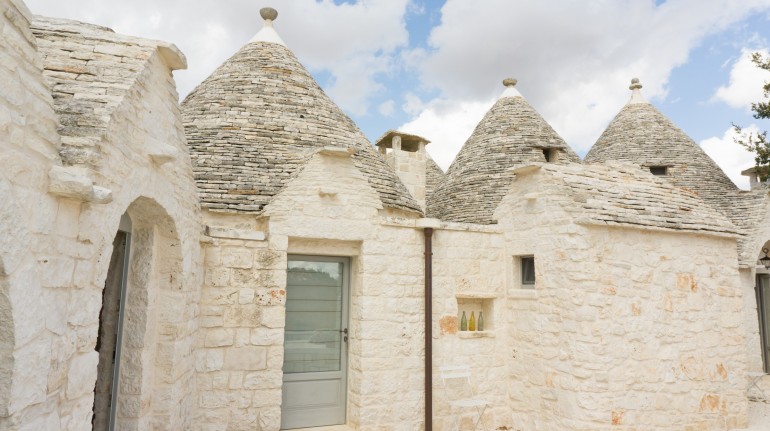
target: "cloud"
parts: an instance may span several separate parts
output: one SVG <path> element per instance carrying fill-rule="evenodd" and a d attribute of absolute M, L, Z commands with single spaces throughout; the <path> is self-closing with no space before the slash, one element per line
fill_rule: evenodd
<path fill-rule="evenodd" d="M 768 55 L 767 49 L 755 50 L 743 48 L 739 59 L 733 63 L 730 73 L 729 81 L 729 85 L 719 87 L 713 96 L 711 101 L 721 101 L 732 107 L 743 109 L 749 111 L 752 103 L 758 102 L 763 99 L 763 85 L 770 80 L 770 71 L 764 70 L 757 67 L 751 60 L 752 52 L 761 52 L 764 57 Z"/>
<path fill-rule="evenodd" d="M 276 2 L 272 0 L 229 0 L 225 2 L 214 0 L 196 0 L 194 4 L 181 0 L 131 0 L 26 0 L 28 7 L 35 14 L 81 20 L 110 27 L 119 33 L 174 42 L 188 58 L 189 70 L 174 72 L 179 93 L 184 96 L 245 44 L 263 26 L 258 9 L 278 3 L 279 16 L 275 24 L 276 29 L 301 62 L 314 72 L 326 71 L 332 76 L 326 90 L 344 109 L 361 114 L 367 111 L 373 97 L 385 90 L 377 81 L 378 75 L 390 73 L 399 49 L 409 43 L 404 20 L 409 0 L 371 0 L 364 2 L 336 4 L 330 0 L 294 0 L 290 2 Z"/>
<path fill-rule="evenodd" d="M 726 130 L 722 137 L 713 137 L 703 140 L 699 144 L 703 149 L 722 169 L 731 179 L 738 186 L 743 189 L 749 189 L 749 178 L 741 175 L 740 172 L 755 165 L 754 154 L 746 150 L 734 142 L 736 135 L 734 129 L 731 128 Z M 758 130 L 757 125 L 753 125 L 743 128 L 744 132 L 756 133 Z"/>
<path fill-rule="evenodd" d="M 474 128 L 494 103 L 493 99 L 477 102 L 463 102 L 458 104 L 447 100 L 434 100 L 425 106 L 412 96 L 411 104 L 420 106 L 421 112 L 415 119 L 399 127 L 398 130 L 422 136 L 431 141 L 427 148 L 428 153 L 441 168 L 446 171 L 463 144 L 470 136 Z"/>
<path fill-rule="evenodd" d="M 442 9 L 441 24 L 434 28 L 430 36 L 430 49 L 419 67 L 421 82 L 438 90 L 439 98 L 462 106 L 488 100 L 502 90 L 501 80 L 509 76 L 519 79 L 518 89 L 568 143 L 580 154 L 585 154 L 611 119 L 629 98 L 629 79 L 639 77 L 644 85 L 643 93 L 649 99 L 663 99 L 667 93 L 667 81 L 672 70 L 688 61 L 688 55 L 707 36 L 722 31 L 760 9 L 770 7 L 768 0 L 727 1 L 671 0 L 657 6 L 653 3 L 630 0 L 607 2 L 559 2 L 557 14 L 553 2 L 486 0 L 482 8 L 475 2 L 447 0 Z M 423 128 L 428 140 L 443 133 L 441 127 L 452 124 L 452 113 L 443 121 L 430 113 L 416 118 L 410 126 Z M 420 120 L 436 124 L 436 130 L 419 125 Z"/>

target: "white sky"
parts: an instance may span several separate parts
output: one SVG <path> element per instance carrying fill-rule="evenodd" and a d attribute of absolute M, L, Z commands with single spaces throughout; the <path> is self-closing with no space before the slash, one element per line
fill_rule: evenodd
<path fill-rule="evenodd" d="M 707 37 L 730 33 L 733 56 L 725 58 L 722 68 L 730 71 L 728 76 L 712 88 L 704 88 L 699 102 L 736 110 L 741 116 L 723 118 L 724 127 L 700 143 L 735 181 L 739 171 L 753 164 L 753 158 L 731 142 L 730 121 L 741 121 L 747 126 L 749 102 L 760 100 L 762 80 L 770 80 L 746 60 L 752 50 L 767 48 L 770 0 L 669 0 L 656 7 L 656 1 L 630 0 L 601 1 L 471 0 L 369 0 L 363 2 L 320 0 L 187 0 L 26 0 L 33 13 L 84 20 L 114 28 L 118 32 L 174 42 L 188 56 L 189 70 L 175 72 L 180 94 L 185 95 L 262 28 L 258 8 L 271 5 L 279 9 L 276 30 L 334 100 L 354 118 L 371 138 L 392 127 L 419 134 L 432 141 L 427 150 L 445 170 L 471 131 L 502 90 L 501 79 L 511 76 L 520 80 L 517 88 L 579 154 L 584 154 L 628 98 L 629 78 L 640 77 L 645 97 L 657 105 L 668 99 L 672 73 L 694 61 L 693 52 Z M 726 70 L 703 70 L 692 79 L 703 79 Z M 763 129 L 768 128 L 767 122 L 756 124 Z M 756 25 L 756 16 L 766 17 Z M 684 102 L 678 109 L 688 112 Z"/>

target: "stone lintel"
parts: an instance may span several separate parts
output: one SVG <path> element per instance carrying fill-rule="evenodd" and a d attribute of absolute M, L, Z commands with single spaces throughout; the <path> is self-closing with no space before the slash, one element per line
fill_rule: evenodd
<path fill-rule="evenodd" d="M 237 239 L 242 240 L 259 241 L 263 241 L 266 239 L 266 235 L 264 231 L 260 231 L 240 229 L 232 229 L 207 225 L 205 228 L 205 235 L 215 238 Z"/>
<path fill-rule="evenodd" d="M 356 152 L 355 148 L 349 147 L 326 146 L 317 150 L 316 149 L 316 154 L 320 154 L 325 156 L 340 157 L 349 157 L 353 156 Z"/>

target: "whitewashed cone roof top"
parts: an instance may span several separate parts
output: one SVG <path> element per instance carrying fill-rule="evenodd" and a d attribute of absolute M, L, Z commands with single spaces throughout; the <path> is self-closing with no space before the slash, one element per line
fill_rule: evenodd
<path fill-rule="evenodd" d="M 740 190 L 711 158 L 695 142 L 644 98 L 641 93 L 642 84 L 634 77 L 629 88 L 632 92 L 630 100 L 614 118 L 585 157 L 585 163 L 600 163 L 612 161 L 630 162 L 643 167 L 666 167 L 667 172 L 664 177 L 676 186 L 692 192 L 726 216 L 739 230 L 738 252 L 742 261 L 751 260 L 745 247 L 761 216 L 765 192 L 750 192 Z"/>
<path fill-rule="evenodd" d="M 558 152 L 555 163 L 567 163 L 580 162 L 579 158 L 567 144 L 531 106 L 515 87 L 517 80 L 509 78 L 503 81 L 505 89 L 501 96 L 476 127 L 448 169 L 445 178 L 428 198 L 427 211 L 429 216 L 449 221 L 494 224 L 493 212 L 509 189 L 514 174 L 511 168 L 518 165 L 545 161 L 544 149 L 549 149 Z"/>
<path fill-rule="evenodd" d="M 302 168 L 315 150 L 327 146 L 346 147 L 354 150 L 353 161 L 379 196 L 384 207 L 421 213 L 420 207 L 382 157 L 353 122 L 324 92 L 279 37 L 272 25 L 277 16 L 275 9 L 265 8 L 260 11 L 266 26 L 248 43 L 216 70 L 182 102 L 182 115 L 202 206 L 215 211 L 260 213 Z"/>

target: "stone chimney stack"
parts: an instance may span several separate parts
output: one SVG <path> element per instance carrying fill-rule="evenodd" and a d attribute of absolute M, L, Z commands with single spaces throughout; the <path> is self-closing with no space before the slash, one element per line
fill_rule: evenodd
<path fill-rule="evenodd" d="M 376 145 L 379 151 L 393 169 L 412 196 L 421 206 L 424 211 L 426 203 L 426 161 L 427 157 L 426 146 L 430 141 L 422 137 L 401 132 L 390 130 L 377 140 Z"/>
<path fill-rule="evenodd" d="M 770 186 L 770 181 L 761 182 L 760 175 L 756 167 L 752 167 L 741 172 L 741 176 L 748 176 L 749 178 L 750 189 L 753 190 Z"/>

